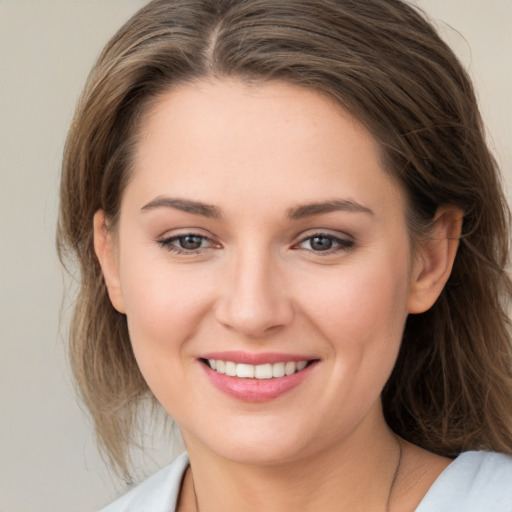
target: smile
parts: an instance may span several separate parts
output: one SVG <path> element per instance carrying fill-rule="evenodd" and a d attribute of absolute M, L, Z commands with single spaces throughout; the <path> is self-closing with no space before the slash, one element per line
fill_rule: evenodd
<path fill-rule="evenodd" d="M 226 352 L 206 355 L 199 359 L 206 376 L 215 388 L 232 398 L 247 402 L 266 402 L 276 399 L 297 387 L 313 373 L 320 363 L 320 359 L 311 359 L 294 355 L 278 354 L 249 354 L 241 352 Z"/>
<path fill-rule="evenodd" d="M 229 376 L 234 377 L 250 379 L 265 379 L 280 378 L 292 375 L 304 369 L 307 365 L 309 361 L 295 361 L 268 363 L 255 365 L 242 363 L 236 363 L 232 361 L 226 361 L 219 359 L 208 359 L 207 362 L 210 368 L 218 373 Z"/>

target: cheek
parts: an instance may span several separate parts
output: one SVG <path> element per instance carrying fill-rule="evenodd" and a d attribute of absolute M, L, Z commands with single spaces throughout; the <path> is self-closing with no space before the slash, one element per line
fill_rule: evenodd
<path fill-rule="evenodd" d="M 332 362 L 332 385 L 324 390 L 325 402 L 339 404 L 333 410 L 346 409 L 348 403 L 351 419 L 363 415 L 378 398 L 393 369 L 400 346 L 407 313 L 407 301 L 408 281 L 401 269 L 394 265 L 386 265 L 381 261 L 380 265 L 372 265 L 361 267 L 345 268 L 339 278 L 323 282 L 323 286 L 310 286 L 308 295 L 304 297 L 304 315 L 327 342 L 326 349 L 330 355 L 326 359 Z M 333 429 L 336 424 L 336 413 L 333 413 Z"/>
<path fill-rule="evenodd" d="M 156 369 L 159 365 L 158 360 L 171 365 L 178 364 L 184 355 L 187 340 L 191 338 L 199 327 L 202 320 L 211 308 L 213 297 L 214 283 L 190 265 L 170 266 L 164 255 L 152 260 L 145 255 L 132 251 L 129 259 L 121 268 L 122 289 L 131 341 L 136 358 L 143 374 L 150 381 L 152 377 L 146 374 L 146 368 Z"/>
<path fill-rule="evenodd" d="M 379 395 L 394 365 L 400 345 L 407 313 L 408 280 L 404 274 L 407 264 L 405 258 L 402 267 L 391 258 L 387 261 L 382 259 L 371 264 L 348 266 L 340 270 L 339 275 L 332 279 L 317 280 L 322 286 L 315 285 L 315 279 L 305 283 L 307 292 L 303 299 L 304 314 L 314 325 L 328 343 L 327 350 L 333 355 L 334 373 L 341 380 L 348 380 L 361 392 L 375 396 Z"/>
<path fill-rule="evenodd" d="M 343 338 L 347 334 L 357 334 L 360 338 L 365 332 L 380 331 L 384 334 L 400 330 L 406 315 L 408 283 L 401 270 L 397 272 L 392 266 L 381 265 L 346 268 L 341 271 L 339 276 L 334 276 L 330 279 L 321 281 L 321 286 L 312 278 L 311 287 L 304 283 L 306 292 L 303 301 L 311 317 L 316 317 L 318 326 L 323 326 L 332 333 L 338 332 Z"/>

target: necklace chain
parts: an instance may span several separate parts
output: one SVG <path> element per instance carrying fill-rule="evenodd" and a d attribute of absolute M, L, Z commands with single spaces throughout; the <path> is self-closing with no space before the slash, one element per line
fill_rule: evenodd
<path fill-rule="evenodd" d="M 400 441 L 399 437 L 394 434 L 394 436 L 398 445 L 399 450 L 398 461 L 394 473 L 389 490 L 386 505 L 386 512 L 390 512 L 390 504 L 393 491 L 395 485 L 398 477 L 402 460 L 403 451 L 402 447 L 402 443 Z"/>
<path fill-rule="evenodd" d="M 399 475 L 402 459 L 403 452 L 402 445 L 398 436 L 394 435 L 395 438 L 398 445 L 399 452 L 398 459 L 397 463 L 390 486 L 387 498 L 385 512 L 390 512 L 390 504 L 393 491 L 395 485 Z M 194 495 L 196 512 L 199 512 L 199 508 L 197 496 L 195 488 L 195 484 L 192 476 L 192 484 Z"/>

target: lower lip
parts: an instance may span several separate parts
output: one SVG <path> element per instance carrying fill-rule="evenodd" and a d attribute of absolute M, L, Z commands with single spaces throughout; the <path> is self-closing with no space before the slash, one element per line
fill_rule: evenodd
<path fill-rule="evenodd" d="M 250 402 L 266 402 L 278 398 L 299 385 L 308 377 L 316 366 L 317 361 L 311 363 L 304 369 L 291 375 L 282 377 L 267 379 L 255 379 L 234 377 L 219 373 L 213 370 L 206 364 L 200 363 L 209 379 L 215 387 L 224 393 L 239 400 Z"/>

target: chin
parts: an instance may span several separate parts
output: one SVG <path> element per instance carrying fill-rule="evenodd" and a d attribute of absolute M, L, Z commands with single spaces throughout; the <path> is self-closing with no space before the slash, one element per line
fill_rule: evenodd
<path fill-rule="evenodd" d="M 233 419 L 230 427 L 224 425 L 211 428 L 206 432 L 200 432 L 196 431 L 196 435 L 191 435 L 184 431 L 183 436 L 188 450 L 193 452 L 205 449 L 221 458 L 241 464 L 254 465 L 276 465 L 302 459 L 316 450 L 323 449 L 318 444 L 319 435 L 316 429 L 308 422 L 303 423 L 289 418 L 272 418 L 259 416 L 255 418 Z M 289 427 L 294 424 L 294 428 Z"/>

